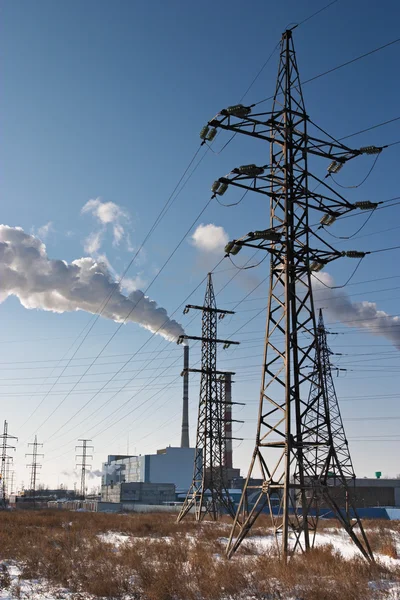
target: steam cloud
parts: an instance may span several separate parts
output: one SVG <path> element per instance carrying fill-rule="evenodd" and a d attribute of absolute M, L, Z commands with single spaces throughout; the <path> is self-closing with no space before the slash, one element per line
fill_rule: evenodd
<path fill-rule="evenodd" d="M 344 291 L 340 290 L 332 290 L 322 285 L 335 286 L 333 278 L 327 273 L 318 273 L 318 280 L 313 277 L 313 284 L 315 303 L 317 307 L 325 308 L 329 315 L 349 327 L 356 327 L 365 329 L 374 335 L 383 337 L 390 341 L 396 348 L 400 350 L 400 317 L 388 315 L 385 311 L 377 309 L 376 303 L 367 301 L 356 302 L 352 302 Z"/>
<path fill-rule="evenodd" d="M 157 306 L 156 302 L 145 296 L 141 290 L 135 290 L 126 297 L 119 288 L 115 289 L 115 282 L 109 269 L 105 263 L 88 257 L 75 260 L 69 264 L 62 260 L 52 260 L 48 258 L 45 245 L 37 238 L 24 232 L 22 228 L 0 225 L 0 303 L 13 294 L 26 309 L 40 309 L 59 313 L 81 310 L 95 314 L 114 289 L 113 294 L 101 315 L 117 322 L 123 322 L 129 313 L 128 321 L 137 323 L 152 332 L 157 332 L 169 341 L 175 341 L 184 331 L 180 324 L 169 318 L 165 309 Z"/>

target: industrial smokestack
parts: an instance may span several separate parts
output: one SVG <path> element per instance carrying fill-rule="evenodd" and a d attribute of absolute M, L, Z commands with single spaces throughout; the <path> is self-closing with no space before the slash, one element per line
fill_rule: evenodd
<path fill-rule="evenodd" d="M 183 375 L 183 404 L 182 421 L 181 444 L 182 448 L 190 448 L 189 439 L 189 428 L 188 405 L 188 395 L 189 373 L 189 346 L 187 345 L 183 347 L 184 351 L 184 367 L 182 375 Z"/>
<path fill-rule="evenodd" d="M 232 437 L 232 381 L 230 373 L 225 373 L 224 377 L 225 395 L 224 422 L 225 450 L 224 464 L 227 469 L 233 469 L 233 460 Z"/>

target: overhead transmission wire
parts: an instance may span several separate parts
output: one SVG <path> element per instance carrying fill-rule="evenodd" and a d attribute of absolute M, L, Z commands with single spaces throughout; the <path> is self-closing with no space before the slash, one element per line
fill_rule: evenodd
<path fill-rule="evenodd" d="M 168 199 L 166 204 L 139 248 L 134 257 L 123 274 L 119 281 L 116 282 L 114 290 L 118 288 L 127 272 L 148 239 L 165 214 L 168 205 L 172 197 L 178 188 L 194 161 L 200 151 L 201 145 L 194 155 L 174 189 L 172 193 Z M 258 78 L 261 73 L 272 57 L 279 44 L 273 49 L 273 51 L 256 76 L 250 84 L 241 99 L 243 99 Z M 94 325 L 94 322 L 93 324 L 86 336 L 85 336 L 76 350 L 72 358 L 74 357 L 87 337 L 88 334 Z M 228 145 L 235 135 L 223 146 L 219 153 Z M 201 159 L 194 169 L 195 170 L 203 159 L 206 153 L 204 153 Z M 110 296 L 106 301 L 106 305 L 111 298 L 113 291 Z M 189 178 L 193 175 L 194 170 L 184 184 L 185 186 Z M 98 316 L 102 313 L 105 307 L 104 306 Z M 207 143 L 207 149 L 211 149 L 211 148 Z M 40 404 L 46 399 L 46 396 Z M 98 317 L 96 317 L 95 322 L 96 322 Z M 39 408 L 38 406 L 34 412 Z"/>
<path fill-rule="evenodd" d="M 204 206 L 184 234 L 178 243 L 168 257 L 160 269 L 146 288 L 144 293 L 145 295 L 161 274 L 182 244 L 193 227 L 198 221 L 208 207 L 211 202 L 212 198 L 207 202 Z M 87 369 L 85 373 L 90 369 L 115 337 L 124 324 L 125 324 L 129 317 L 142 299 L 140 297 L 130 310 L 122 322 L 118 326 Z M 74 388 L 69 391 L 65 398 L 60 402 L 40 426 L 35 430 L 37 431 L 43 426 L 60 407 L 66 399 L 67 399 Z M 64 427 L 66 423 L 61 426 Z M 93 398 L 89 400 L 91 402 Z M 128 360 L 126 364 L 128 364 Z"/>
<path fill-rule="evenodd" d="M 201 150 L 201 146 L 199 146 L 178 181 L 155 220 L 153 224 L 121 275 L 113 285 L 109 293 L 100 305 L 92 319 L 93 322 L 75 350 L 70 360 L 74 358 L 80 349 L 107 306 L 113 295 L 121 284 L 130 268 L 155 230 L 179 195 L 202 161 L 207 153 L 207 149 L 178 192 L 179 187 L 196 159 Z M 47 393 L 25 422 L 25 425 L 47 398 L 49 393 Z M 87 326 L 82 331 L 77 337 L 75 341 L 78 340 Z"/>
<path fill-rule="evenodd" d="M 225 284 L 217 293 L 216 296 L 218 296 L 231 282 L 237 275 L 239 273 L 235 273 Z M 246 298 L 257 289 L 260 285 L 260 283 L 259 282 L 252 290 L 246 294 L 245 298 Z M 129 411 L 131 412 L 124 416 L 126 417 L 122 417 L 116 422 L 112 425 L 110 426 L 112 427 L 128 416 L 129 416 L 132 411 Z M 108 428 L 105 428 L 100 432 L 95 435 L 100 435 L 105 432 Z M 257 249 L 256 251 L 251 258 L 250 256 L 249 260 L 252 260 L 253 256 L 259 251 Z M 193 365 L 195 366 L 200 363 L 200 359 Z M 179 376 L 171 383 L 174 383 L 181 376 Z M 240 301 L 239 301 L 237 305 L 238 305 L 242 302 Z M 221 361 L 222 362 L 224 362 L 224 359 Z M 229 359 L 225 359 L 226 360 L 231 360 Z"/>
<path fill-rule="evenodd" d="M 334 182 L 335 184 L 343 189 L 356 189 L 362 186 L 367 180 L 373 171 L 375 167 L 380 154 L 377 154 L 375 158 L 371 167 L 366 175 L 360 183 L 356 185 L 348 186 L 343 185 L 338 182 L 331 174 L 330 177 Z"/>
<path fill-rule="evenodd" d="M 112 399 L 113 399 L 121 390 L 122 392 L 125 386 L 123 386 L 123 388 L 119 389 L 114 395 L 113 397 L 107 400 L 106 401 L 101 407 L 97 409 L 87 417 L 80 423 L 82 423 L 89 418 L 94 414 L 100 410 L 106 405 L 110 403 Z M 186 302 L 188 299 L 204 282 L 207 276 L 206 275 L 203 279 L 197 286 L 190 294 L 178 307 L 170 316 L 171 317 L 181 308 L 182 304 Z M 153 338 L 156 333 L 155 331 L 150 338 L 142 345 L 132 358 Z M 217 294 L 218 295 L 222 290 L 226 288 L 226 287 L 237 275 L 237 273 L 235 273 Z M 86 407 L 88 403 L 86 403 L 86 405 L 82 407 L 83 408 L 78 410 L 78 411 L 70 420 L 80 412 Z M 215 269 L 220 265 L 223 260 L 223 257 L 216 265 L 214 268 Z M 127 401 L 128 402 L 134 398 L 139 392 L 136 394 Z M 107 385 L 112 380 L 107 380 L 109 381 L 105 384 Z M 61 427 L 58 431 L 53 434 L 54 435 L 60 431 Z M 253 256 L 259 251 L 257 249 Z M 71 429 L 75 429 L 76 425 L 75 426 Z M 253 259 L 252 258 L 251 256 L 249 260 Z M 106 419 L 102 419 L 104 420 L 100 422 L 102 422 Z M 98 393 L 100 393 L 100 389 Z M 108 418 L 108 417 L 109 416 L 105 417 Z M 105 387 L 104 385 L 103 388 Z M 138 390 L 141 391 L 143 390 Z M 62 434 L 65 435 L 67 434 Z"/>
<path fill-rule="evenodd" d="M 154 395 L 144 401 L 139 407 L 135 407 L 129 411 L 130 412 L 124 415 L 115 422 L 110 425 L 109 425 L 104 429 L 101 431 L 96 433 L 95 436 L 101 435 L 103 433 L 112 427 L 120 422 L 120 421 L 125 419 L 133 412 L 155 397 L 159 397 L 159 392 L 157 391 Z M 205 280 L 207 275 L 189 295 L 179 306 L 174 312 L 176 312 L 187 300 L 198 288 Z M 235 273 L 222 288 L 218 291 L 217 295 L 223 291 L 227 286 L 237 275 L 237 273 Z M 172 383 L 174 383 L 180 379 L 180 375 L 174 379 L 171 383 L 166 385 L 163 389 L 167 389 L 171 387 Z M 107 416 L 95 425 L 94 428 L 99 426 L 105 420 L 109 419 L 110 415 L 107 415 Z M 125 405 L 131 400 L 134 398 L 132 397 L 126 401 L 123 406 L 118 408 L 114 413 L 119 411 Z M 176 361 L 175 360 L 173 364 L 174 364 L 180 360 L 181 360 L 181 357 L 178 357 Z M 217 264 L 215 268 L 217 268 L 220 263 L 221 263 L 223 259 L 221 259 Z M 66 452 L 60 456 L 63 456 L 69 453 L 69 451 Z M 61 447 L 63 447 L 67 445 L 71 442 L 68 442 L 62 446 Z M 259 287 L 259 283 L 258 285 L 253 289 L 257 289 Z M 169 370 L 172 365 L 168 366 L 170 367 L 167 367 Z M 76 425 L 75 424 L 74 429 L 78 426 Z M 252 258 L 251 256 L 249 260 L 253 259 Z M 248 297 L 249 293 L 245 296 Z M 196 314 L 194 318 L 197 316 Z M 60 446 L 57 447 L 60 448 L 60 447 Z M 137 395 L 136 393 L 135 396 Z M 48 456 L 48 451 L 47 454 Z"/>
<path fill-rule="evenodd" d="M 359 60 L 361 58 L 386 47 L 396 42 L 392 42 L 388 44 L 386 44 L 386 45 L 368 53 L 362 56 L 352 60 L 345 64 L 350 64 L 351 62 L 355 62 L 355 60 Z M 302 23 L 308 20 L 326 8 L 335 3 L 336 2 L 331 2 L 331 3 L 322 9 L 321 9 L 303 21 Z M 306 83 L 317 78 L 322 75 L 322 74 L 320 75 L 315 77 L 307 81 Z M 341 67 L 346 65 L 342 65 L 338 67 L 329 71 L 330 72 L 332 72 L 332 70 L 336 70 Z M 395 142 L 391 145 L 393 145 L 398 142 Z M 324 74 L 328 74 L 326 73 L 328 72 L 324 73 Z M 395 40 L 398 41 L 400 40 Z"/>
<path fill-rule="evenodd" d="M 380 51 L 397 43 L 400 42 L 400 38 L 391 41 L 370 51 L 334 67 L 316 75 L 302 82 L 302 86 L 303 86 L 309 83 L 329 74 L 369 56 Z M 251 105 L 253 107 L 270 100 L 274 98 L 273 94 L 272 96 L 263 99 Z M 400 141 L 392 144 L 400 143 Z"/>
<path fill-rule="evenodd" d="M 174 312 L 173 314 L 175 314 L 189 298 L 189 297 L 193 295 L 197 290 L 204 282 L 207 276 L 203 278 L 203 279 L 198 285 L 189 295 L 178 307 Z M 238 274 L 234 274 L 217 293 L 216 296 L 222 292 L 232 281 L 237 275 Z M 131 398 L 126 401 L 122 406 L 122 408 L 130 402 L 133 398 L 132 396 Z M 110 417 L 112 415 L 109 415 L 99 423 L 96 424 L 96 427 Z M 223 260 L 222 258 L 216 265 L 213 270 L 215 270 Z M 196 314 L 190 322 L 192 322 L 197 315 Z M 179 356 L 177 360 L 181 360 Z M 251 256 L 249 260 L 253 259 L 252 258 Z M 127 414 L 131 414 L 132 410 L 131 412 Z M 197 343 L 195 342 L 194 346 Z M 113 414 L 115 414 L 115 410 Z M 120 410 L 119 408 L 118 411 Z M 127 416 L 126 414 L 125 417 Z"/>

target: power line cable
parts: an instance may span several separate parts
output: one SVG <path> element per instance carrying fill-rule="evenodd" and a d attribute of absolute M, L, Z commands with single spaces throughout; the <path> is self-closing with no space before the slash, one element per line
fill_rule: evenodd
<path fill-rule="evenodd" d="M 397 43 L 400 42 L 400 38 L 398 38 L 381 46 L 374 49 L 355 58 L 345 62 L 333 68 L 329 69 L 306 80 L 302 82 L 302 86 L 303 86 L 322 77 L 338 70 L 344 67 L 354 63 L 362 59 L 380 51 Z M 274 96 L 270 96 L 259 101 L 251 105 L 251 107 L 254 107 L 269 100 L 273 99 Z M 395 143 L 400 143 L 399 141 Z"/>
<path fill-rule="evenodd" d="M 166 260 L 160 269 L 146 288 L 144 293 L 145 295 L 161 274 L 182 244 L 193 227 L 198 221 L 208 207 L 212 200 L 212 196 L 196 217 Z M 130 310 L 122 322 L 118 326 L 101 350 L 84 373 L 87 373 L 115 337 L 139 303 L 141 299 L 139 299 Z M 54 409 L 41 425 L 35 430 L 38 431 L 47 422 L 60 407 L 69 396 L 70 391 L 66 396 Z M 94 399 L 91 398 L 89 402 L 90 402 Z M 66 426 L 65 422 L 62 427 Z M 88 402 L 84 405 L 87 406 Z"/>

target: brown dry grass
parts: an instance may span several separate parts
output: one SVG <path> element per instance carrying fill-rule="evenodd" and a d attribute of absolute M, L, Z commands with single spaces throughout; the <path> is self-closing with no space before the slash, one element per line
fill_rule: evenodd
<path fill-rule="evenodd" d="M 306 555 L 297 555 L 286 566 L 271 549 L 261 553 L 251 544 L 240 550 L 229 562 L 224 555 L 224 547 L 220 540 L 229 534 L 231 524 L 225 518 L 219 523 L 195 523 L 191 517 L 176 525 L 176 514 L 141 514 L 121 515 L 59 511 L 0 512 L 0 560 L 17 562 L 22 570 L 20 578 L 45 580 L 51 585 L 67 588 L 82 600 L 87 593 L 96 598 L 133 598 L 137 600 L 220 600 L 246 598 L 275 600 L 293 597 L 303 600 L 366 600 L 384 597 L 375 594 L 369 585 L 370 580 L 400 579 L 400 572 L 388 572 L 382 567 L 370 565 L 361 559 L 345 560 L 331 547 L 318 548 Z M 375 550 L 391 555 L 393 540 L 387 523 L 374 522 L 367 526 L 371 531 L 371 543 Z M 117 547 L 100 539 L 99 534 L 111 531 L 131 535 L 130 542 Z M 261 516 L 253 533 L 257 535 L 264 533 L 270 524 L 268 517 Z M 3 569 L 0 574 L 0 588 L 9 586 L 7 572 Z M 18 582 L 14 582 L 14 596 L 18 597 Z"/>

